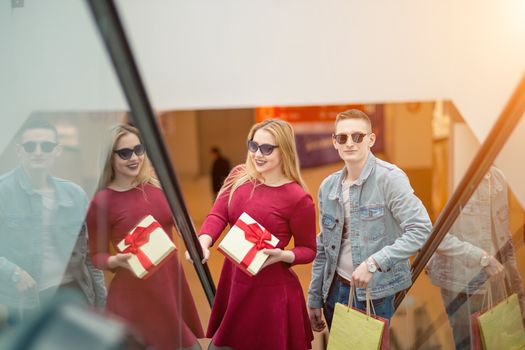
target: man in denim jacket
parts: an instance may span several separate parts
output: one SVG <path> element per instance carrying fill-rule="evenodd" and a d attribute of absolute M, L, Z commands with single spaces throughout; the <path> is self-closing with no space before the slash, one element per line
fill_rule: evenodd
<path fill-rule="evenodd" d="M 52 297 L 58 289 L 69 288 L 79 290 L 89 304 L 104 308 L 106 299 L 106 291 L 102 272 L 92 266 L 87 253 L 87 237 L 84 221 L 88 201 L 85 193 L 77 184 L 51 176 L 49 170 L 61 151 L 57 138 L 57 132 L 53 125 L 41 120 L 30 120 L 22 128 L 18 135 L 17 154 L 20 160 L 20 166 L 0 177 L 0 305 L 6 306 L 9 311 L 8 324 L 14 324 L 23 311 L 37 308 L 40 301 L 44 302 Z"/>
<path fill-rule="evenodd" d="M 311 283 L 309 288 L 308 305 L 312 327 L 316 332 L 324 329 L 321 307 L 330 328 L 336 302 L 348 304 L 350 282 L 356 287 L 357 299 L 352 304 L 360 309 L 365 310 L 365 289 L 369 288 L 376 314 L 389 320 L 394 312 L 393 302 L 395 293 L 410 287 L 411 279 L 409 257 L 420 249 L 430 234 L 431 222 L 422 202 L 415 196 L 405 173 L 396 166 L 374 157 L 370 150 L 376 140 L 368 116 L 361 111 L 353 109 L 340 113 L 336 119 L 333 143 L 345 165 L 343 169 L 330 175 L 322 182 L 319 192 L 319 203 L 321 231 L 317 238 L 317 253 L 313 266 Z"/>

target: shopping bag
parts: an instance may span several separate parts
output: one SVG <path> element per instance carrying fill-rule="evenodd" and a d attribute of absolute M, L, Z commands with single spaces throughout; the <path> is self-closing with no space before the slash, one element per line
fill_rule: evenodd
<path fill-rule="evenodd" d="M 471 330 L 470 338 L 471 344 L 471 350 L 483 350 L 481 337 L 478 319 L 480 313 L 479 311 L 474 313 L 471 316 L 470 322 Z"/>
<path fill-rule="evenodd" d="M 354 297 L 354 288 L 352 285 L 348 305 L 336 303 L 330 333 L 327 350 L 341 350 L 350 348 L 355 349 L 366 350 L 371 349 L 376 350 L 389 348 L 388 321 L 370 313 L 373 308 L 373 305 L 370 298 L 369 290 L 366 291 L 366 312 L 351 307 L 352 301 Z"/>
<path fill-rule="evenodd" d="M 520 307 L 517 295 L 515 293 L 499 302 L 495 307 L 489 307 L 489 309 L 478 317 L 479 328 L 484 350 L 506 349 L 507 350 L 520 350 L 525 349 L 525 329 L 522 321 Z"/>

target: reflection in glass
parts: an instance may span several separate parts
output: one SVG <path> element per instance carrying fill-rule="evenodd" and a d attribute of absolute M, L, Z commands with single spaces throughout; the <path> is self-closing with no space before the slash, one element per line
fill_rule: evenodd
<path fill-rule="evenodd" d="M 97 191 L 90 205 L 87 217 L 90 251 L 94 264 L 101 269 L 110 270 L 115 273 L 109 290 L 107 310 L 120 316 L 142 334 L 146 344 L 151 345 L 160 350 L 167 349 L 200 349 L 197 338 L 203 336 L 203 331 L 184 272 L 176 254 L 169 256 L 142 279 L 137 278 L 132 272 L 128 261 L 131 257 L 131 253 L 119 253 L 116 247 L 143 218 L 149 215 L 153 216 L 167 233 L 171 234 L 174 224 L 170 209 L 159 183 L 155 177 L 146 153 L 133 151 L 130 157 L 124 156 L 121 151 L 125 149 L 137 150 L 142 143 L 138 130 L 132 126 L 122 125 L 114 127 L 111 131 L 104 157 L 104 164 Z M 114 248 L 110 252 L 110 245 Z"/>
<path fill-rule="evenodd" d="M 481 183 L 461 212 L 453 226 L 428 264 L 428 270 L 432 283 L 441 288 L 441 293 L 453 332 L 454 340 L 457 349 L 470 349 L 471 315 L 486 308 L 487 304 L 486 296 L 488 287 L 491 286 L 494 304 L 507 295 L 518 293 L 522 310 L 525 310 L 525 296 L 520 275 L 517 266 L 514 248 L 509 230 L 509 216 L 508 187 L 502 172 L 493 166 L 484 177 Z"/>
<path fill-rule="evenodd" d="M 105 304 L 106 294 L 102 272 L 91 265 L 87 251 L 87 237 L 84 222 L 88 199 L 81 187 L 70 181 L 53 176 L 51 170 L 56 160 L 61 156 L 63 149 L 59 141 L 56 127 L 42 118 L 30 118 L 22 127 L 16 137 L 15 146 L 18 165 L 0 177 L 0 304 L 5 307 L 4 324 L 13 325 L 24 318 L 30 312 L 38 311 L 42 303 L 48 303 L 60 289 L 72 289 L 78 291 L 87 303 L 103 308 Z"/>

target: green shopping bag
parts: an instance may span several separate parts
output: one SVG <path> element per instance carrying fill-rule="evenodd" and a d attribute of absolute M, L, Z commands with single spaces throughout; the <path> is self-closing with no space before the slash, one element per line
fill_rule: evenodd
<path fill-rule="evenodd" d="M 368 288 L 366 291 L 366 314 L 351 307 L 352 301 L 354 297 L 354 288 L 352 285 L 348 305 L 344 305 L 336 302 L 329 338 L 327 350 L 343 350 L 351 348 L 353 349 L 366 350 L 370 349 L 377 350 L 381 347 L 382 336 L 385 325 L 385 320 L 374 318 L 369 311 L 373 308 Z"/>
<path fill-rule="evenodd" d="M 489 307 L 489 310 L 478 317 L 478 322 L 484 350 L 504 349 L 509 350 L 520 350 L 525 349 L 525 329 L 522 321 L 520 307 L 517 294 L 514 294 L 504 299 L 494 307 Z M 488 300 L 492 299 L 490 295 Z M 488 291 L 490 294 L 490 287 Z"/>

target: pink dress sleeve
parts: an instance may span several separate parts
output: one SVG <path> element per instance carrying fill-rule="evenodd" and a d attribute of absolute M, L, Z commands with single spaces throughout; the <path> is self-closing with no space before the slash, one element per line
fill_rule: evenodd
<path fill-rule="evenodd" d="M 296 205 L 292 212 L 290 220 L 290 227 L 292 235 L 294 238 L 294 247 L 291 251 L 295 254 L 295 259 L 292 265 L 309 263 L 314 260 L 316 253 L 316 219 L 314 203 L 309 195 L 305 195 Z"/>
<path fill-rule="evenodd" d="M 207 216 L 201 228 L 199 235 L 206 234 L 212 237 L 214 243 L 219 237 L 224 229 L 229 223 L 229 214 L 228 207 L 229 195 L 229 191 L 224 191 L 216 200 L 211 210 Z M 226 184 L 234 176 L 245 169 L 245 165 L 238 165 L 233 168 L 228 176 L 225 181 Z"/>
<path fill-rule="evenodd" d="M 224 229 L 229 223 L 228 218 L 228 205 L 229 193 L 225 192 L 218 197 L 213 206 L 211 210 L 208 214 L 201 228 L 199 235 L 206 234 L 212 237 L 214 243 L 219 237 Z"/>
<path fill-rule="evenodd" d="M 109 237 L 111 230 L 108 220 L 109 213 L 103 206 L 99 204 L 100 199 L 96 196 L 91 203 L 87 213 L 86 222 L 88 231 L 90 255 L 94 266 L 100 269 L 109 269 L 108 264 L 108 260 L 110 255 L 109 250 Z"/>

